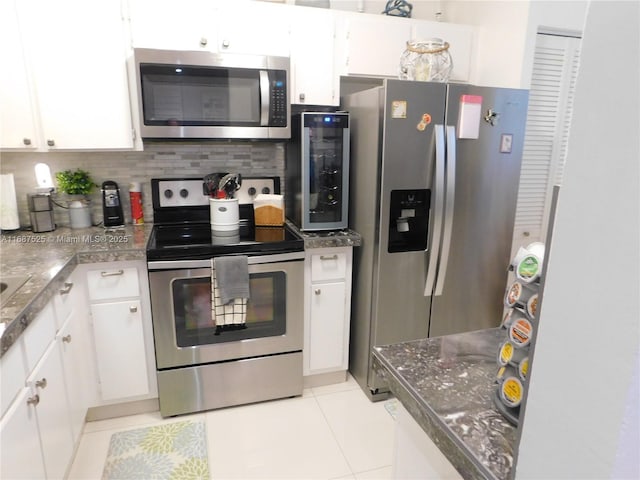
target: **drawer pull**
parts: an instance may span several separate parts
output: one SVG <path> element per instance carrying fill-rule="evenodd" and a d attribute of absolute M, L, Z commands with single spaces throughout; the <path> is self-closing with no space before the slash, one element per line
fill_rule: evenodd
<path fill-rule="evenodd" d="M 47 382 L 46 378 L 42 378 L 41 380 L 37 380 L 34 385 L 38 388 L 42 388 L 43 389 L 47 387 Z"/>
<path fill-rule="evenodd" d="M 315 295 L 320 295 L 321 293 L 321 289 L 318 288 L 314 290 Z"/>
<path fill-rule="evenodd" d="M 60 295 L 65 295 L 69 294 L 74 284 L 72 283 L 65 282 L 64 284 L 64 288 L 60 289 Z"/>
<path fill-rule="evenodd" d="M 329 256 L 321 255 L 320 258 L 322 260 L 337 260 L 339 255 L 335 254 L 331 256 Z"/>
<path fill-rule="evenodd" d="M 40 400 L 39 395 L 38 396 L 37 394 L 33 396 L 28 398 L 26 403 L 28 404 L 26 405 L 34 405 L 34 406 L 38 405 Z"/>
<path fill-rule="evenodd" d="M 129 309 L 131 313 L 136 313 L 138 309 L 137 306 L 130 306 Z"/>
<path fill-rule="evenodd" d="M 67 335 L 62 337 L 62 339 L 63 343 L 71 343 L 72 338 L 71 335 L 72 334 L 67 334 Z"/>
<path fill-rule="evenodd" d="M 124 273 L 125 272 L 121 269 L 113 272 L 110 272 L 102 271 L 101 274 L 102 277 L 117 276 L 123 275 Z"/>

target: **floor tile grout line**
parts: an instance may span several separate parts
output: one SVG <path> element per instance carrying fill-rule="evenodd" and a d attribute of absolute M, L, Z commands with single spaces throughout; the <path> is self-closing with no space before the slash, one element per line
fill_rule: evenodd
<path fill-rule="evenodd" d="M 350 470 L 351 474 L 355 477 L 356 474 L 353 467 L 349 461 L 346 454 L 343 449 L 339 442 L 335 432 L 330 423 L 327 417 L 325 412 L 320 404 L 317 397 L 313 397 L 321 413 L 323 418 L 326 423 L 337 446 Z M 344 391 L 328 393 L 327 392 L 326 396 L 333 395 L 346 392 Z"/>

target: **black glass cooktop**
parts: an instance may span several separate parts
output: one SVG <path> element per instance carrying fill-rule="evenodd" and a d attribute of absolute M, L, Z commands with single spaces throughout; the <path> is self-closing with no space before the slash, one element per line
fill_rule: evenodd
<path fill-rule="evenodd" d="M 155 225 L 147 245 L 147 260 L 156 260 L 201 259 L 221 255 L 235 254 L 252 255 L 304 251 L 304 240 L 287 225 L 280 227 L 259 227 L 243 222 L 237 232 L 212 232 L 210 222 L 175 225 Z"/>

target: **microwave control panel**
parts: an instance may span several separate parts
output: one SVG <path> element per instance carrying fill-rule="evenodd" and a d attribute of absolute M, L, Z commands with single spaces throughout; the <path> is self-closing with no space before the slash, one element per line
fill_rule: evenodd
<path fill-rule="evenodd" d="M 287 102 L 288 97 L 286 85 L 286 71 L 282 70 L 269 70 L 270 90 L 269 126 L 278 127 L 286 127 L 289 114 L 288 113 Z"/>

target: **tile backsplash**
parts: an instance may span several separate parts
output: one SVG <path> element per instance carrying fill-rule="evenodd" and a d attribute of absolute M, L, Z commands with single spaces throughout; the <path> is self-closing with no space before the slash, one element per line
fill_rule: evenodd
<path fill-rule="evenodd" d="M 63 170 L 80 168 L 89 172 L 97 185 L 107 180 L 113 180 L 119 184 L 126 223 L 131 223 L 129 196 L 129 182 L 136 181 L 142 184 L 145 221 L 151 222 L 153 218 L 150 187 L 150 178 L 201 177 L 209 173 L 222 172 L 236 172 L 248 176 L 279 176 L 284 190 L 284 144 L 279 142 L 212 142 L 206 143 L 184 142 L 152 142 L 144 144 L 144 152 L 60 152 L 42 153 L 2 152 L 0 159 L 0 174 L 13 173 L 15 182 L 21 228 L 30 226 L 26 195 L 35 192 L 36 182 L 34 168 L 37 163 L 49 164 L 55 186 L 55 173 Z M 92 207 L 92 218 L 94 225 L 102 221 L 102 200 L 99 186 L 90 196 Z M 54 205 L 55 219 L 57 226 L 69 226 L 68 210 Z M 53 201 L 66 206 L 66 198 L 64 194 L 53 193 Z"/>

